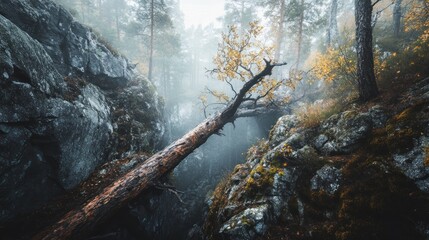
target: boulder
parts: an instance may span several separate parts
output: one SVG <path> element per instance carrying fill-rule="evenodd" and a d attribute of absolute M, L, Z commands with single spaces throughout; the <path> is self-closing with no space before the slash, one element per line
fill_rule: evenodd
<path fill-rule="evenodd" d="M 263 205 L 255 207 L 249 208 L 240 213 L 233 217 L 229 220 L 221 227 L 220 232 L 226 239 L 237 240 L 248 240 L 253 239 L 257 236 L 263 235 L 266 231 L 268 227 L 266 224 L 268 222 L 267 219 L 269 215 L 269 207 L 267 204 L 263 204 Z"/>
<path fill-rule="evenodd" d="M 39 207 L 55 196 L 75 187 L 87 178 L 97 167 L 106 162 L 139 152 L 151 152 L 160 145 L 164 130 L 162 103 L 151 83 L 136 72 L 126 59 L 117 53 L 99 38 L 93 31 L 77 22 L 65 9 L 50 1 L 42 1 L 4 0 L 0 5 L 0 186 L 2 192 L 0 199 L 0 223 L 11 219 L 19 214 L 25 214 Z"/>
<path fill-rule="evenodd" d="M 345 154 L 350 153 L 358 148 L 363 141 L 370 136 L 372 128 L 372 117 L 367 113 L 361 113 L 354 111 L 346 111 L 339 114 L 335 114 L 323 122 L 319 130 L 319 134 L 314 141 L 314 146 L 321 152 L 328 155 L 340 153 Z"/>
<path fill-rule="evenodd" d="M 294 132 L 293 130 L 298 127 L 298 118 L 294 115 L 286 115 L 281 117 L 280 117 L 275 125 L 270 132 L 269 141 L 269 145 L 270 147 L 274 147 L 291 136 L 292 136 Z"/>
<path fill-rule="evenodd" d="M 0 77 L 0 127 L 0 147 L 1 151 L 0 160 L 0 187 L 4 192 L 1 199 L 2 204 L 7 210 L 1 213 L 0 220 L 10 217 L 12 212 L 23 211 L 35 207 L 61 191 L 72 188 L 86 178 L 101 163 L 105 161 L 106 148 L 113 132 L 112 123 L 110 117 L 110 109 L 103 94 L 97 86 L 89 85 L 82 88 L 79 96 L 73 101 L 66 101 L 67 86 L 63 78 L 53 67 L 53 62 L 40 43 L 34 40 L 8 20 L 0 15 L 0 51 L 11 54 L 1 54 L 0 63 L 4 74 Z"/>
<path fill-rule="evenodd" d="M 393 158 L 395 162 L 395 165 L 399 167 L 407 177 L 414 181 L 419 188 L 423 191 L 429 193 L 429 136 L 423 136 L 414 140 L 414 147 L 410 151 L 403 153 L 394 154 Z"/>
<path fill-rule="evenodd" d="M 311 190 L 315 191 L 319 191 L 321 190 L 331 195 L 336 193 L 336 192 L 340 186 L 341 182 L 342 175 L 341 170 L 335 167 L 328 165 L 326 165 L 319 169 L 316 173 L 310 180 L 311 184 Z"/>

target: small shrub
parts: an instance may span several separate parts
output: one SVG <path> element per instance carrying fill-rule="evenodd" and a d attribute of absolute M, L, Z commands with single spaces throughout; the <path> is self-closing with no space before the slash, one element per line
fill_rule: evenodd
<path fill-rule="evenodd" d="M 96 40 L 102 45 L 116 57 L 121 57 L 125 58 L 123 54 L 120 53 L 118 49 L 113 46 L 111 42 L 106 39 L 101 33 L 90 27 L 88 27 L 91 32 Z"/>
<path fill-rule="evenodd" d="M 262 139 L 248 149 L 246 159 L 255 158 L 260 158 L 267 152 L 269 147 L 268 142 L 266 139 L 262 138 Z"/>

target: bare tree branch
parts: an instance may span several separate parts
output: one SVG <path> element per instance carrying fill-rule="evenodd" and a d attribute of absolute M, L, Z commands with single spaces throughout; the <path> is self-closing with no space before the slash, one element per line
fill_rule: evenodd
<path fill-rule="evenodd" d="M 373 2 L 371 6 L 373 7 L 382 0 L 375 0 L 377 1 Z"/>

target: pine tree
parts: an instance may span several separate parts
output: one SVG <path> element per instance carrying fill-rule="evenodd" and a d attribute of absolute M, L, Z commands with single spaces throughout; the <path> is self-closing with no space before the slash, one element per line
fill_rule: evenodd
<path fill-rule="evenodd" d="M 372 40 L 372 28 L 371 24 L 372 16 L 372 12 L 373 6 L 371 0 L 355 0 L 355 11 L 356 33 L 357 66 L 358 85 L 359 91 L 359 97 L 361 101 L 365 102 L 375 97 L 379 94 L 374 72 L 374 62 Z"/>
<path fill-rule="evenodd" d="M 149 81 L 153 81 L 153 63 L 155 44 L 155 34 L 171 29 L 173 25 L 171 19 L 169 15 L 169 10 L 164 0 L 139 0 L 138 3 L 137 18 L 139 22 L 141 35 L 148 36 L 149 42 L 148 77 Z"/>

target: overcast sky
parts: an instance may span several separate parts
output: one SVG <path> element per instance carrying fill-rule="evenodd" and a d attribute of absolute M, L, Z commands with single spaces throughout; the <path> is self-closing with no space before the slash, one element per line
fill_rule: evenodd
<path fill-rule="evenodd" d="M 211 23 L 215 23 L 217 18 L 223 15 L 224 7 L 224 0 L 181 0 L 180 5 L 181 5 L 181 9 L 184 14 L 185 26 L 189 27 L 193 25 L 198 26 L 200 23 L 203 27 Z"/>

